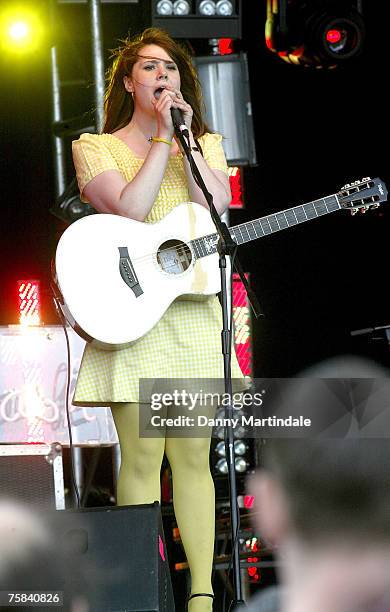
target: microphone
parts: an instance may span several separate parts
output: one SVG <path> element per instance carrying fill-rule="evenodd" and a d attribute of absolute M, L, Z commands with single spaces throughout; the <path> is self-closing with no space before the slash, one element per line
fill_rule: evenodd
<path fill-rule="evenodd" d="M 175 130 L 176 134 L 188 134 L 188 130 L 185 124 L 182 112 L 177 108 L 171 107 L 170 111 L 171 111 L 172 120 Z"/>

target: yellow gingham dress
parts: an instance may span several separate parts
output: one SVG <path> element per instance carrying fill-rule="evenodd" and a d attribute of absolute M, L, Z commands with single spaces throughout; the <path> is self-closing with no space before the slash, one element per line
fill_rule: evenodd
<path fill-rule="evenodd" d="M 223 378 L 223 360 L 221 350 L 221 308 L 216 296 L 200 301 L 176 299 L 161 319 L 147 334 L 127 348 L 115 351 L 102 350 L 90 345 L 86 345 L 78 375 L 73 402 L 77 405 L 105 406 L 113 402 L 139 402 L 139 379 L 206 378 Z M 73 156 L 80 193 L 91 179 L 106 170 L 119 170 L 127 181 L 131 181 L 140 169 L 144 160 L 133 153 L 123 141 L 111 134 L 82 134 L 78 140 L 72 143 Z M 151 223 L 157 222 L 179 204 L 190 199 L 187 184 L 182 154 L 170 157 L 162 184 L 156 200 L 145 221 Z M 207 133 L 199 139 L 205 160 L 212 169 L 218 169 L 228 173 L 220 135 Z M 232 359 L 232 377 L 243 381 L 243 376 L 233 350 Z"/>

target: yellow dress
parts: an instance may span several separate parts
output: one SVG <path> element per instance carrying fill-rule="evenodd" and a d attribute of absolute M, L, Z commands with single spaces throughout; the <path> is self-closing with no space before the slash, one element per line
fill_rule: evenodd
<path fill-rule="evenodd" d="M 87 344 L 84 353 L 77 380 L 73 403 L 77 405 L 105 405 L 115 402 L 134 402 L 143 401 L 139 397 L 139 379 L 154 379 L 223 378 L 223 359 L 221 351 L 221 307 L 216 296 L 200 301 L 176 299 L 161 319 L 148 333 L 126 349 L 115 351 L 102 350 Z M 80 193 L 91 179 L 106 170 L 119 170 L 127 181 L 131 181 L 140 169 L 144 160 L 133 153 L 125 143 L 112 134 L 82 134 L 80 138 L 72 143 L 73 156 Z M 156 223 L 179 204 L 190 199 L 187 184 L 182 154 L 170 157 L 158 197 L 144 222 Z M 227 173 L 227 166 L 221 143 L 222 137 L 217 134 L 206 134 L 199 139 L 205 160 L 212 169 L 218 169 Z M 239 389 L 243 386 L 243 376 L 233 350 L 232 361 L 232 377 L 240 380 Z"/>

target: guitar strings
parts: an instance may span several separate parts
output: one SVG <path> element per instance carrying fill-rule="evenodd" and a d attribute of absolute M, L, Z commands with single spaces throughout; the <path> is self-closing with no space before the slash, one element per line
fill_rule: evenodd
<path fill-rule="evenodd" d="M 183 246 L 173 246 L 169 248 L 160 249 L 154 253 L 150 253 L 137 257 L 131 258 L 131 262 L 138 266 L 142 266 L 149 263 L 158 257 L 158 254 L 168 252 L 173 250 L 180 255 L 184 254 L 184 253 L 189 251 L 192 259 L 194 254 L 196 259 L 199 259 L 199 256 L 186 244 Z"/>
<path fill-rule="evenodd" d="M 156 257 L 158 253 L 163 253 L 174 249 L 179 255 L 183 254 L 189 249 L 192 255 L 192 249 L 187 245 L 193 243 L 197 240 L 217 235 L 216 233 L 196 239 L 190 240 L 188 244 L 187 243 L 158 250 L 157 253 L 150 253 L 134 259 L 132 261 L 142 265 L 142 262 Z M 305 206 L 305 204 L 292 207 L 285 210 L 273 213 L 262 218 L 242 223 L 229 229 L 238 231 L 242 234 L 241 228 L 245 227 L 245 231 L 249 233 L 246 228 L 250 225 L 252 225 L 252 230 L 256 232 L 254 225 L 256 223 L 262 226 L 262 222 L 267 222 L 270 226 L 269 220 L 279 214 L 284 214 L 284 217 L 289 212 Z M 324 203 L 325 198 L 319 198 L 308 203 L 314 205 L 318 203 Z M 283 229 L 279 227 L 276 231 Z M 232 234 L 233 239 L 237 237 Z M 327 212 L 331 212 L 328 209 Z M 195 252 L 195 256 L 198 257 Z M 327 209 L 326 202 L 325 205 Z"/>
<path fill-rule="evenodd" d="M 194 254 L 196 259 L 200 259 L 202 256 L 197 255 L 193 246 L 192 250 L 189 245 L 194 244 L 196 240 L 201 240 L 210 237 L 218 237 L 218 233 L 211 234 L 190 240 L 185 244 L 183 240 L 183 244 L 162 249 L 158 249 L 158 251 L 154 253 L 148 253 L 141 256 L 132 258 L 131 260 L 133 263 L 137 262 L 137 265 L 149 264 L 151 259 L 152 260 L 157 257 L 159 253 L 164 253 L 169 251 L 174 250 L 180 255 L 184 254 L 186 251 L 190 251 L 191 255 Z M 245 222 L 241 224 L 228 229 L 234 230 L 238 230 L 241 226 L 245 226 L 251 223 L 252 224 L 259 220 L 255 220 L 253 221 Z M 216 248 L 212 253 L 206 253 L 204 256 L 210 255 L 216 252 Z M 237 239 L 235 235 L 231 233 L 233 239 Z"/>
<path fill-rule="evenodd" d="M 250 225 L 252 225 L 252 229 L 256 234 L 256 230 L 254 224 L 259 224 L 262 228 L 262 222 L 266 221 L 270 226 L 269 219 L 281 213 L 273 213 L 264 217 L 243 223 L 233 227 L 229 228 L 232 238 L 236 239 L 235 233 L 238 231 L 242 234 L 241 228 L 245 227 L 245 231 L 250 235 L 246 228 Z M 161 253 L 167 252 L 173 249 L 180 255 L 184 253 L 188 248 L 192 252 L 189 246 L 185 242 L 182 246 L 180 245 L 158 250 L 157 253 Z M 140 263 L 144 260 L 148 260 L 157 256 L 156 253 L 149 253 L 134 259 L 132 261 Z M 217 233 L 210 234 L 197 239 L 190 240 L 188 244 L 193 243 L 197 240 L 213 236 L 218 237 Z M 293 207 L 280 212 L 282 213 L 286 213 L 300 207 Z M 324 200 L 320 199 L 312 202 L 314 203 Z M 284 228 L 279 227 L 276 231 L 279 231 Z M 232 234 L 232 230 L 234 230 L 234 234 Z"/>
<path fill-rule="evenodd" d="M 273 213 L 259 219 L 255 219 L 250 221 L 244 222 L 229 229 L 231 230 L 230 233 L 234 230 L 233 238 L 236 238 L 235 233 L 239 231 L 242 235 L 242 231 L 241 228 L 245 227 L 245 231 L 250 235 L 247 229 L 252 224 L 252 229 L 256 234 L 255 224 L 262 226 L 262 222 L 266 222 L 270 225 L 269 220 L 274 217 L 278 214 L 285 214 L 289 212 L 304 206 L 305 205 L 299 205 L 282 211 Z M 184 246 L 170 247 L 166 249 L 162 249 L 158 252 L 163 252 L 171 250 L 174 248 L 179 252 L 184 251 L 189 248 L 186 243 Z M 213 236 L 217 236 L 219 234 L 215 233 L 190 240 L 189 243 L 193 243 L 197 240 L 202 239 Z M 139 261 L 145 257 L 153 256 L 155 255 L 150 253 L 143 256 L 134 260 L 134 261 L 138 260 Z M 320 198 L 309 203 L 311 204 L 315 204 L 318 202 L 323 202 L 324 198 Z M 278 227 L 277 231 L 281 230 L 286 228 Z"/>
<path fill-rule="evenodd" d="M 131 258 L 131 262 L 136 262 L 138 263 L 147 260 L 155 258 L 159 253 L 164 253 L 173 250 L 180 254 L 184 254 L 187 250 L 192 254 L 194 250 L 194 247 L 191 249 L 189 245 L 194 243 L 196 239 L 190 240 L 185 244 L 183 240 L 183 245 L 172 246 L 162 249 L 158 249 L 158 251 L 154 253 L 148 253 L 138 257 Z M 216 236 L 216 234 L 212 234 L 209 236 Z M 195 254 L 196 257 L 199 258 L 200 257 Z M 206 238 L 207 236 L 201 237 Z"/>
<path fill-rule="evenodd" d="M 267 220 L 268 224 L 269 223 L 268 219 L 279 213 L 273 213 L 262 218 L 242 223 L 231 228 L 229 228 L 232 238 L 236 240 L 236 235 L 235 235 L 238 231 L 242 234 L 241 228 L 246 228 L 250 225 L 252 225 L 252 229 L 256 234 L 256 230 L 254 226 L 255 223 L 259 224 L 261 228 L 261 222 Z M 158 253 L 163 253 L 175 249 L 178 254 L 183 254 L 188 248 L 192 252 L 188 244 L 193 244 L 197 240 L 201 240 L 210 237 L 216 237 L 219 235 L 216 233 L 212 233 L 202 237 L 193 239 L 182 245 L 175 246 L 162 249 L 158 250 Z M 141 262 L 150 258 L 156 257 L 156 253 L 149 253 L 132 260 L 133 261 Z M 285 228 L 279 228 L 273 231 L 278 231 Z M 244 230 L 250 235 L 247 229 Z"/>

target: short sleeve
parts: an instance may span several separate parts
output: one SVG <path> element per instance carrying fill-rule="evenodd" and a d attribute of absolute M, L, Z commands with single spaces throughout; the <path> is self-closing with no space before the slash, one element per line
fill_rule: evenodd
<path fill-rule="evenodd" d="M 222 135 L 207 133 L 202 136 L 199 139 L 203 152 L 204 158 L 210 168 L 220 170 L 227 174 L 228 174 L 228 169 L 226 159 L 222 145 Z"/>
<path fill-rule="evenodd" d="M 81 135 L 79 139 L 72 142 L 72 153 L 79 189 L 81 195 L 86 185 L 96 176 L 107 170 L 119 170 L 118 165 L 105 143 L 101 135 L 85 133 Z M 88 201 L 81 196 L 83 203 Z"/>

